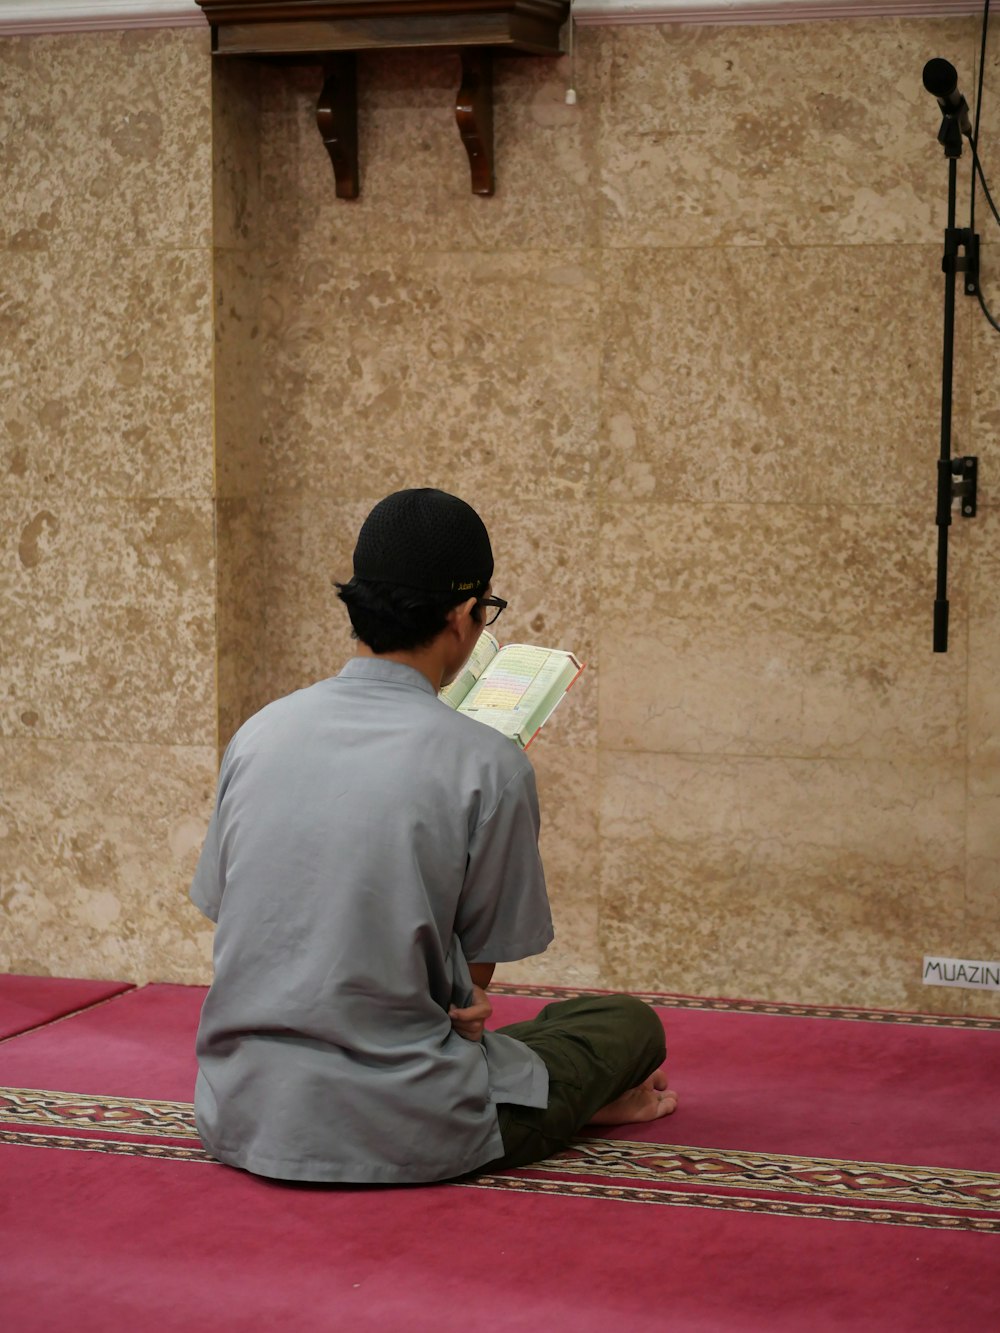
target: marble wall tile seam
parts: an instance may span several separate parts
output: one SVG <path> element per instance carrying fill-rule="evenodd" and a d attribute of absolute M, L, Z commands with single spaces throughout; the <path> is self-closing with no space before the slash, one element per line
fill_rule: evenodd
<path fill-rule="evenodd" d="M 788 750 L 760 751 L 721 750 L 699 751 L 676 748 L 657 749 L 642 747 L 626 747 L 600 742 L 595 747 L 602 758 L 628 758 L 651 757 L 683 761 L 709 766 L 720 766 L 733 762 L 761 765 L 777 762 L 781 763 L 834 765 L 863 768 L 881 764 L 906 765 L 912 762 L 914 756 L 911 751 L 891 751 L 877 757 L 861 754 L 824 753 L 819 751 L 801 752 Z M 968 805 L 968 765 L 960 753 L 944 756 L 943 762 L 951 766 L 962 765 L 966 795 L 962 805 L 965 810 Z M 577 743 L 574 748 L 587 749 L 591 748 Z"/>
<path fill-rule="evenodd" d="M 926 504 L 871 500 L 804 500 L 793 497 L 763 500 L 755 499 L 669 499 L 620 497 L 607 494 L 603 487 L 603 478 L 599 489 L 601 506 L 606 511 L 609 522 L 618 522 L 615 511 L 646 510 L 749 510 L 779 508 L 809 512 L 822 511 L 831 513 L 869 513 L 875 509 L 903 516 L 928 515 L 929 530 L 935 528 L 934 509 Z M 938 457 L 936 451 L 928 460 L 928 467 L 935 476 Z M 961 530 L 960 525 L 962 521 L 956 513 L 950 531 Z M 287 493 L 293 495 L 299 492 L 291 488 Z M 971 518 L 964 522 L 976 522 Z"/>
<path fill-rule="evenodd" d="M 716 743 L 709 724 L 705 725 L 706 743 L 699 746 L 696 722 L 687 727 L 689 734 L 677 742 L 666 737 L 659 745 L 656 739 L 631 745 L 615 738 L 615 731 L 627 729 L 624 722 L 621 727 L 615 726 L 613 715 L 605 707 L 599 726 L 601 753 L 611 757 L 648 758 L 652 757 L 709 764 L 773 762 L 780 763 L 838 764 L 842 766 L 862 766 L 881 763 L 909 764 L 964 763 L 964 741 L 923 744 L 904 737 L 879 743 L 878 738 L 863 737 L 861 741 L 851 738 L 844 743 L 819 739 L 790 744 L 783 737 L 770 744 L 765 734 L 755 746 L 746 743 L 727 745 L 724 739 Z M 959 692 L 964 682 L 959 678 L 954 682 Z"/>
<path fill-rule="evenodd" d="M 600 247 L 592 244 L 565 246 L 555 244 L 529 246 L 497 240 L 486 250 L 483 245 L 471 242 L 467 245 L 444 244 L 387 246 L 363 240 L 357 245 L 339 241 L 335 250 L 318 254 L 309 246 L 280 236 L 266 236 L 259 246 L 258 253 L 268 267 L 278 270 L 277 277 L 284 281 L 289 275 L 280 264 L 285 258 L 301 256 L 307 264 L 333 265 L 337 256 L 344 255 L 388 267 L 396 263 L 426 263 L 430 265 L 444 263 L 456 256 L 487 260 L 497 256 L 507 258 L 522 258 L 527 262 L 538 260 L 557 261 L 564 265 L 579 264 L 589 256 L 599 257 Z M 262 277 L 267 280 L 266 268 Z M 213 247 L 224 250 L 229 247 Z"/>
<path fill-rule="evenodd" d="M 556 244 L 527 246 L 501 237 L 490 242 L 489 254 L 501 256 L 519 255 L 565 257 L 572 254 L 654 255 L 667 251 L 674 255 L 698 254 L 706 250 L 757 253 L 795 254 L 816 252 L 869 250 L 897 255 L 904 251 L 928 251 L 932 271 L 939 271 L 943 245 L 930 239 L 897 242 L 866 239 L 851 241 L 786 242 L 769 240 L 737 242 L 708 241 L 704 244 L 651 244 L 617 243 L 601 238 L 594 242 L 565 247 Z M 470 240 L 468 245 L 449 244 L 440 246 L 411 243 L 376 245 L 364 238 L 355 243 L 348 239 L 338 238 L 336 249 L 321 253 L 320 259 L 343 254 L 380 260 L 443 259 L 455 254 L 483 256 L 485 252 L 482 244 Z M 276 235 L 266 237 L 255 246 L 242 250 L 238 247 L 221 246 L 215 247 L 245 254 L 257 250 L 270 261 L 277 257 L 304 254 L 311 260 L 317 257 L 310 241 Z M 994 301 L 994 308 L 1000 308 L 1000 297 Z M 334 199 L 333 203 L 340 207 L 341 201 Z M 942 217 L 941 232 L 946 228 Z"/>
<path fill-rule="evenodd" d="M 501 235 L 489 235 L 488 242 L 471 236 L 457 241 L 438 241 L 424 236 L 410 240 L 387 238 L 384 243 L 372 242 L 363 227 L 358 227 L 357 239 L 339 233 L 335 241 L 318 246 L 312 236 L 299 237 L 280 234 L 266 236 L 260 246 L 267 256 L 304 253 L 311 259 L 331 260 L 340 255 L 357 255 L 385 258 L 412 259 L 425 256 L 445 258 L 452 254 L 483 256 L 491 255 L 548 255 L 562 257 L 575 253 L 600 253 L 605 247 L 597 241 L 577 241 L 569 245 L 560 244 L 557 239 L 547 243 L 524 244 L 523 240 L 510 237 L 509 226 Z M 352 203 L 338 200 L 332 195 L 333 183 L 331 178 L 331 208 L 350 207 Z M 472 200 L 488 215 L 490 199 Z M 440 200 L 445 207 L 450 203 L 451 195 Z M 650 246 L 645 248 L 655 251 L 663 247 Z M 616 252 L 620 249 L 633 247 L 615 247 Z"/>
<path fill-rule="evenodd" d="M 645 510 L 750 510 L 779 508 L 809 512 L 848 513 L 869 513 L 876 510 L 903 516 L 928 516 L 928 530 L 934 529 L 934 511 L 926 504 L 902 504 L 877 500 L 861 501 L 778 499 L 707 499 L 701 500 L 619 497 L 608 495 L 602 479 L 594 478 L 589 493 L 577 502 L 606 507 L 606 522 L 617 522 L 614 511 Z M 310 493 L 312 487 L 305 481 L 292 485 L 279 485 L 265 478 L 263 488 L 250 498 L 282 500 L 297 500 Z M 369 489 L 347 496 L 356 501 L 370 499 L 372 504 L 382 497 L 382 490 Z M 249 498 L 222 492 L 207 498 L 222 499 Z M 929 460 L 929 467 L 936 472 L 937 454 Z M 951 529 L 961 533 L 957 515 Z M 604 526 L 605 513 L 598 513 L 598 525 Z M 991 504 L 1000 503 L 1000 495 Z M 982 507 L 984 503 L 981 497 L 978 502 Z"/>
<path fill-rule="evenodd" d="M 595 225 L 597 239 L 577 248 L 618 254 L 667 252 L 675 254 L 728 251 L 735 253 L 764 253 L 795 254 L 816 252 L 868 250 L 898 255 L 905 251 L 923 250 L 942 252 L 940 244 L 930 236 L 919 239 L 882 242 L 870 237 L 861 236 L 853 240 L 773 240 L 768 238 L 722 239 L 709 236 L 703 243 L 693 244 L 689 241 L 672 242 L 666 239 L 659 243 L 647 242 L 639 244 L 605 235 L 605 225 L 599 220 Z M 390 242 L 376 248 L 363 238 L 356 242 L 342 235 L 329 253 L 412 256 L 433 253 L 417 240 Z M 274 237 L 266 253 L 306 251 L 311 254 L 315 249 L 313 238 L 307 237 L 300 243 L 296 238 Z M 489 253 L 502 254 L 526 253 L 525 247 L 508 235 L 489 239 Z M 441 253 L 483 253 L 483 243 L 470 240 L 468 245 L 452 244 L 441 248 Z M 562 253 L 561 246 L 551 245 L 531 248 Z M 943 234 L 946 220 L 942 217 L 939 228 Z"/>
<path fill-rule="evenodd" d="M 8 506 L 12 500 L 19 500 L 24 504 L 44 509 L 51 500 L 71 500 L 83 505 L 93 502 L 131 506 L 211 504 L 218 498 L 209 483 L 204 487 L 185 489 L 164 487 L 154 490 L 143 488 L 135 490 L 107 489 L 89 481 L 85 497 L 81 501 L 81 488 L 79 483 L 74 484 L 71 479 L 60 477 L 45 483 L 44 487 L 33 486 L 30 490 L 15 490 L 12 486 L 6 498 Z"/>
<path fill-rule="evenodd" d="M 277 501 L 294 501 L 312 497 L 316 492 L 307 480 L 296 486 L 274 486 L 265 479 L 264 488 L 250 497 L 223 493 L 213 497 L 217 500 L 246 498 Z M 388 492 L 384 486 L 378 489 L 362 488 L 355 492 L 345 487 L 343 493 L 345 498 L 356 503 L 367 503 L 370 509 Z M 454 490 L 454 483 L 444 479 L 439 483 L 446 489 L 450 484 Z M 585 495 L 579 503 L 587 503 L 593 496 Z M 539 502 L 538 496 L 531 496 L 531 501 L 535 503 Z M 433 484 L 421 482 L 412 481 L 405 484 Z M 468 491 L 467 485 L 463 490 Z"/>
<path fill-rule="evenodd" d="M 106 737 L 94 738 L 59 735 L 50 736 L 27 732 L 17 735 L 0 735 L 0 748 L 42 744 L 56 748 L 72 749 L 82 744 L 92 746 L 131 752 L 143 750 L 181 754 L 187 752 L 203 754 L 215 748 L 212 741 L 187 741 L 179 742 L 119 737 Z"/>
<path fill-rule="evenodd" d="M 212 748 L 219 751 L 220 757 L 223 747 L 219 747 L 215 734 L 217 726 L 206 726 L 206 736 L 211 735 L 211 739 L 183 741 L 148 739 L 146 734 L 129 735 L 120 733 L 113 736 L 90 733 L 84 729 L 75 730 L 71 733 L 28 727 L 19 732 L 0 730 L 0 740 L 5 744 L 38 743 L 73 746 L 83 745 L 94 746 L 126 746 L 130 748 L 141 747 L 158 752 L 163 750 L 178 751 Z"/>
<path fill-rule="evenodd" d="M 865 249 L 896 254 L 902 251 L 926 250 L 932 252 L 936 250 L 939 256 L 943 253 L 943 240 L 938 240 L 934 235 L 918 238 L 881 241 L 871 237 L 861 237 L 855 240 L 824 238 L 815 240 L 779 239 L 768 238 L 739 240 L 709 240 L 702 244 L 694 244 L 686 240 L 675 244 L 644 241 L 625 240 L 617 242 L 603 238 L 604 225 L 600 227 L 601 237 L 595 248 L 616 253 L 655 253 L 666 250 L 676 253 L 697 252 L 707 249 L 741 251 L 770 251 L 786 253 L 838 250 L 856 251 Z M 957 225 L 963 226 L 962 209 L 967 207 L 968 192 L 967 183 L 964 193 L 960 182 L 958 189 L 958 210 Z M 940 231 L 942 239 L 946 224 L 946 210 L 942 209 Z M 983 237 L 977 216 L 977 228 Z"/>
<path fill-rule="evenodd" d="M 64 240 L 61 236 L 50 246 L 30 246 L 6 243 L 0 236 L 0 254 L 16 256 L 57 254 L 61 256 L 86 255 L 89 259 L 95 255 L 95 245 L 104 241 L 102 237 L 74 237 Z M 176 240 L 166 241 L 161 244 L 145 243 L 132 246 L 122 243 L 122 237 L 118 235 L 111 239 L 118 253 L 140 256 L 145 253 L 161 257 L 172 254 L 211 253 L 213 246 L 210 236 L 196 242 L 184 243 Z"/>

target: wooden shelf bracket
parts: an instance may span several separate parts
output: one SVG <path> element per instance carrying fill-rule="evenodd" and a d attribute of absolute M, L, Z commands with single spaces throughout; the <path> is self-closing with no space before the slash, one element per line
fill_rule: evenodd
<path fill-rule="evenodd" d="M 493 63 L 491 49 L 463 47 L 461 51 L 462 79 L 456 102 L 456 118 L 461 138 L 469 158 L 473 194 L 491 197 L 495 192 L 492 78 Z"/>
<path fill-rule="evenodd" d="M 341 52 L 328 55 L 323 62 L 324 82 L 317 106 L 316 117 L 319 130 L 333 167 L 337 198 L 356 199 L 360 192 L 358 157 L 357 70 L 355 52 Z"/>

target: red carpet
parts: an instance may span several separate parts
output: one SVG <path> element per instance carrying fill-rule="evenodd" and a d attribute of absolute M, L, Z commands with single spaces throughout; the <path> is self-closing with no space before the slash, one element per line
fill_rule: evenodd
<path fill-rule="evenodd" d="M 17 1333 L 107 1330 L 137 1325 L 156 1333 L 213 1326 L 237 1330 L 432 1330 L 447 1333 L 481 1323 L 495 1330 L 681 1330 L 986 1329 L 1000 1326 L 1000 1180 L 995 1108 L 1000 1087 L 1000 1022 L 851 1014 L 824 1018 L 770 1005 L 771 1013 L 660 996 L 681 1109 L 670 1119 L 582 1139 L 568 1153 L 542 1166 L 454 1185 L 393 1190 L 278 1186 L 210 1162 L 192 1128 L 193 1036 L 203 990 L 155 985 L 6 1043 L 0 1049 L 0 1168 L 9 1205 L 2 1242 L 10 1273 L 3 1302 Z M 529 1016 L 545 999 L 503 995 L 495 999 L 497 1024 Z"/>
<path fill-rule="evenodd" d="M 100 981 L 7 974 L 0 976 L 0 1040 L 45 1024 L 95 1004 L 133 988 L 132 983 Z"/>
<path fill-rule="evenodd" d="M 645 995 L 660 1007 L 667 1033 L 667 1072 L 683 1097 L 680 1111 L 657 1126 L 654 1137 L 675 1139 L 682 1125 L 685 1144 L 895 1161 L 899 1157 L 915 1165 L 970 1167 L 1000 1173 L 1000 1020 L 842 1010 L 809 1011 L 792 1005 L 748 1005 L 673 997 Z M 545 1000 L 509 997 L 504 1000 L 502 1023 L 531 1017 Z M 614 1129 L 615 1138 L 650 1137 L 646 1127 Z M 812 1016 L 813 1012 L 840 1016 L 834 1019 Z"/>

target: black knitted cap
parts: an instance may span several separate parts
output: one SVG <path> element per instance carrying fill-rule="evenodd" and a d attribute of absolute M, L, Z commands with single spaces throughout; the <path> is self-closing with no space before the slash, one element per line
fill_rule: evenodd
<path fill-rule="evenodd" d="M 433 488 L 400 490 L 380 501 L 366 518 L 358 538 L 353 558 L 355 578 L 442 594 L 481 594 L 492 577 L 494 561 L 486 528 L 476 511 L 460 498 Z"/>

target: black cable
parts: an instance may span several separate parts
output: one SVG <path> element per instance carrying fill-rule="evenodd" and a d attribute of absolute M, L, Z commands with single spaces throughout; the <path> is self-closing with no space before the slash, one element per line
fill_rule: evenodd
<path fill-rule="evenodd" d="M 990 0 L 984 0 L 984 5 L 974 127 L 970 140 L 973 157 L 973 166 L 970 185 L 970 221 L 969 232 L 974 235 L 975 231 L 975 203 L 977 174 L 994 217 L 1000 225 L 1000 215 L 989 190 L 978 153 L 978 142 L 985 66 Z M 1000 332 L 1000 321 L 991 313 L 983 297 L 979 272 L 977 272 L 975 292 L 983 313 L 989 323 L 996 331 Z"/>
<path fill-rule="evenodd" d="M 975 162 L 977 162 L 977 155 L 984 75 L 990 0 L 984 0 L 984 6 L 981 35 L 981 43 L 976 100 L 975 120 L 972 135 L 970 140 Z M 975 232 L 975 207 L 976 173 L 974 168 L 970 185 L 970 231 Z"/>
<path fill-rule="evenodd" d="M 973 156 L 974 166 L 979 175 L 980 181 L 986 197 L 995 219 L 1000 225 L 1000 215 L 990 193 L 985 177 L 983 173 L 980 160 L 978 154 L 973 146 Z M 974 227 L 970 226 L 970 230 L 974 230 Z"/>

